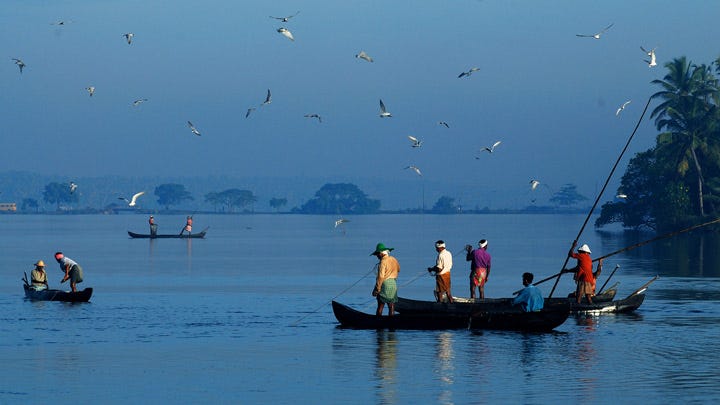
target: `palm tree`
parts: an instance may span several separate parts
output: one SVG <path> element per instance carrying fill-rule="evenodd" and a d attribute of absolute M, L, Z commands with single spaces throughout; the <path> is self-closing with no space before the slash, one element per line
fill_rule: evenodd
<path fill-rule="evenodd" d="M 656 118 L 655 123 L 657 129 L 664 132 L 658 135 L 658 152 L 673 162 L 680 177 L 684 177 L 693 163 L 697 182 L 697 202 L 700 215 L 705 216 L 703 201 L 703 172 L 698 152 L 703 152 L 704 157 L 710 154 L 710 149 L 718 148 L 717 141 L 710 136 L 710 125 L 716 113 L 716 106 L 711 102 L 718 90 L 718 81 L 712 74 L 711 67 L 704 65 L 696 66 L 683 57 L 672 60 L 664 66 L 670 71 L 662 80 L 655 80 L 651 82 L 664 88 L 650 97 L 664 100 L 652 111 L 651 116 Z"/>

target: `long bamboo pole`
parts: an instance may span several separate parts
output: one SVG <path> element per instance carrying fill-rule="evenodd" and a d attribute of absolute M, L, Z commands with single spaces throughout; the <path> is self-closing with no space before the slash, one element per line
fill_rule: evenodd
<path fill-rule="evenodd" d="M 639 119 L 635 127 L 622 150 L 608 176 L 601 190 L 598 194 L 592 207 L 575 239 L 574 240 L 570 249 L 573 249 L 577 243 L 602 196 L 623 156 L 639 127 L 648 108 L 652 98 L 649 98 Z M 551 298 L 560 279 L 562 272 L 557 278 L 549 295 L 548 298 Z M 569 260 L 569 256 L 566 258 L 561 270 L 565 268 Z"/>

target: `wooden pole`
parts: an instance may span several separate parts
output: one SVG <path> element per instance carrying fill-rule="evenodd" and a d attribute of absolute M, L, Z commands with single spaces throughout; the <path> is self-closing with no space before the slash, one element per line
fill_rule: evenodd
<path fill-rule="evenodd" d="M 634 136 L 653 98 L 649 98 L 643 111 L 635 127 L 622 150 L 608 176 L 601 190 L 598 194 L 595 201 L 582 226 L 572 244 L 571 250 L 576 245 L 595 209 L 599 201 L 610 181 L 615 171 Z M 548 298 L 551 298 L 560 279 L 560 276 L 558 276 Z M 567 256 L 561 270 L 565 268 L 570 257 Z"/>

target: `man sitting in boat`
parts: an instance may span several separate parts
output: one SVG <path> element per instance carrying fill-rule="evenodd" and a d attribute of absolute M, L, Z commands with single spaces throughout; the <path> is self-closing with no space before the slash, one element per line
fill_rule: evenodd
<path fill-rule="evenodd" d="M 39 260 L 34 264 L 36 268 L 31 271 L 31 284 L 33 289 L 38 290 L 43 290 L 48 288 L 47 275 L 44 269 L 45 265 L 43 261 Z"/>
<path fill-rule="evenodd" d="M 526 272 L 522 275 L 522 282 L 525 288 L 520 291 L 519 295 L 512 300 L 512 305 L 520 305 L 525 312 L 531 312 L 540 311 L 544 305 L 544 300 L 540 290 L 535 286 L 532 283 L 534 276 L 532 273 Z"/>

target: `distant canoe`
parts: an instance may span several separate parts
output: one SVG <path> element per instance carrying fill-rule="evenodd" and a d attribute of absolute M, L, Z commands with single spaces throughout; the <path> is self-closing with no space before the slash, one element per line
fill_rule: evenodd
<path fill-rule="evenodd" d="M 156 239 L 167 238 L 187 239 L 192 238 L 204 238 L 206 234 L 208 228 L 206 228 L 199 233 L 189 234 L 158 234 L 154 235 L 146 234 L 140 234 L 128 231 L 128 235 L 132 238 Z"/>
<path fill-rule="evenodd" d="M 36 290 L 25 284 L 24 289 L 26 298 L 33 301 L 50 301 L 73 302 L 88 302 L 91 297 L 93 292 L 93 288 L 86 288 L 83 290 L 75 292 L 70 292 L 61 290 L 53 289 Z"/>

